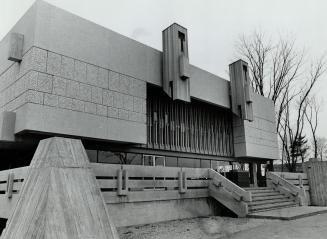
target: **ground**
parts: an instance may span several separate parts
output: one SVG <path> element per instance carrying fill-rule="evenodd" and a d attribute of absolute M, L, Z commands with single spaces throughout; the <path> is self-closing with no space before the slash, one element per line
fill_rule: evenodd
<path fill-rule="evenodd" d="M 222 217 L 210 217 L 172 221 L 161 223 L 130 227 L 119 228 L 118 230 L 121 239 L 192 239 L 214 239 L 218 238 L 241 239 L 262 239 L 266 238 L 283 239 L 323 239 L 327 238 L 327 213 L 289 221 L 244 218 L 243 219 Z"/>

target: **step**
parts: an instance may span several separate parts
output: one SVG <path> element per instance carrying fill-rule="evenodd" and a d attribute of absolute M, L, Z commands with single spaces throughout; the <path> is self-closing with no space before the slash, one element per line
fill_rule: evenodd
<path fill-rule="evenodd" d="M 275 190 L 271 189 L 266 189 L 264 190 L 257 190 L 249 191 L 247 192 L 251 192 L 252 195 L 254 195 L 266 193 L 277 192 Z"/>
<path fill-rule="evenodd" d="M 285 209 L 290 208 L 297 207 L 300 205 L 296 204 L 294 205 L 284 206 L 280 207 L 276 207 L 263 209 L 257 210 L 249 210 L 249 214 L 254 214 L 260 212 L 260 213 L 263 212 L 267 212 L 280 209 Z"/>
<path fill-rule="evenodd" d="M 272 196 L 281 195 L 280 193 L 276 191 L 271 191 L 273 192 L 268 192 L 258 193 L 252 194 L 252 198 L 268 196 Z"/>
<path fill-rule="evenodd" d="M 290 206 L 295 206 L 298 204 L 293 201 L 286 201 L 288 202 L 276 203 L 271 203 L 260 205 L 249 205 L 249 209 L 251 212 L 261 210 L 280 208 Z"/>
<path fill-rule="evenodd" d="M 272 189 L 269 187 L 247 187 L 242 189 L 245 189 L 243 190 L 250 191 L 255 190 L 259 190 Z"/>
<path fill-rule="evenodd" d="M 273 199 L 279 199 L 288 198 L 288 199 L 290 198 L 282 194 L 277 194 L 279 195 L 263 196 L 257 196 L 252 198 L 252 201 L 261 201 Z"/>
<path fill-rule="evenodd" d="M 262 205 L 267 204 L 273 204 L 277 203 L 290 202 L 295 202 L 290 199 L 286 197 L 282 197 L 284 198 L 274 199 L 270 199 L 257 201 L 253 201 L 248 204 L 250 206 Z"/>

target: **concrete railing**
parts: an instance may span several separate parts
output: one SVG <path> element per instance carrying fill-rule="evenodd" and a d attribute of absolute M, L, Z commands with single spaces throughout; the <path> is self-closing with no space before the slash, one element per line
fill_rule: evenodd
<path fill-rule="evenodd" d="M 308 200 L 305 189 L 304 190 L 302 179 L 299 180 L 301 181 L 299 185 L 300 186 L 297 186 L 291 182 L 282 177 L 283 174 L 276 172 L 267 172 L 266 176 L 267 180 L 267 186 L 269 186 L 286 195 L 292 197 L 298 201 L 301 206 L 306 205 L 308 205 Z M 296 177 L 299 175 L 293 175 Z"/>
<path fill-rule="evenodd" d="M 27 174 L 28 170 L 29 167 L 20 167 L 22 168 L 17 168 L 6 170 L 0 171 L 0 217 L 3 218 L 7 218 L 11 215 L 10 214 L 15 206 L 19 197 L 19 192 L 22 188 L 23 182 Z"/>

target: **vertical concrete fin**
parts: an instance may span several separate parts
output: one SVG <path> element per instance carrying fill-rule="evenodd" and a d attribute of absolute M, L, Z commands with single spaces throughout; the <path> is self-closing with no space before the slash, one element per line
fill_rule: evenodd
<path fill-rule="evenodd" d="M 239 60 L 229 65 L 230 76 L 231 88 L 232 112 L 242 119 L 244 120 L 253 121 L 253 116 L 252 101 L 253 103 L 252 94 L 252 88 L 250 84 L 250 81 L 248 68 L 248 64 L 241 60 Z"/>
<path fill-rule="evenodd" d="M 190 102 L 190 75 L 188 49 L 188 44 L 187 29 L 175 23 L 174 23 L 163 31 L 163 83 L 162 83 L 164 91 L 174 100 L 180 100 Z"/>
<path fill-rule="evenodd" d="M 45 238 L 49 239 L 53 238 L 91 238 L 104 239 L 119 238 L 115 227 L 109 216 L 105 203 L 92 170 L 89 165 L 88 159 L 84 148 L 80 140 L 61 138 L 56 137 L 47 139 L 41 141 L 32 160 L 27 177 L 24 182 L 17 205 L 7 223 L 7 225 L 2 237 L 4 239 L 24 238 L 25 239 Z"/>

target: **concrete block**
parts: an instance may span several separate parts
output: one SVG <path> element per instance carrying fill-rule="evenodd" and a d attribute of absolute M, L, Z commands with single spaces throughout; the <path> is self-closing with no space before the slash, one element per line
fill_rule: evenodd
<path fill-rule="evenodd" d="M 21 79 L 17 81 L 16 82 L 14 85 L 14 96 L 15 98 L 22 94 L 25 90 L 25 79 Z"/>
<path fill-rule="evenodd" d="M 119 108 L 123 108 L 124 94 L 118 93 L 119 92 L 114 92 L 114 107 Z"/>
<path fill-rule="evenodd" d="M 38 72 L 34 71 L 30 71 L 21 78 L 20 79 L 24 81 L 25 81 L 25 87 L 28 91 L 28 89 L 37 90 L 38 84 Z"/>
<path fill-rule="evenodd" d="M 140 113 L 135 112 L 131 111 L 129 113 L 129 120 L 139 122 L 143 122 L 142 114 Z"/>
<path fill-rule="evenodd" d="M 109 89 L 112 90 L 116 91 L 120 91 L 120 84 L 119 79 L 120 81 L 119 73 L 111 71 L 109 73 Z"/>
<path fill-rule="evenodd" d="M 96 109 L 97 111 L 96 107 L 96 104 L 89 102 L 85 102 L 85 112 L 88 113 L 92 114 L 96 114 Z"/>
<path fill-rule="evenodd" d="M 114 104 L 114 92 L 107 90 L 103 90 L 103 104 L 107 106 L 113 106 Z"/>
<path fill-rule="evenodd" d="M 130 93 L 134 96 L 136 96 L 142 98 L 146 98 L 146 82 L 133 78 L 132 83 L 132 87 Z"/>
<path fill-rule="evenodd" d="M 65 78 L 72 79 L 74 79 L 74 59 L 64 56 L 62 56 L 61 69 L 61 76 Z"/>
<path fill-rule="evenodd" d="M 133 111 L 133 96 L 127 95 L 123 95 L 123 108 L 127 110 Z"/>
<path fill-rule="evenodd" d="M 97 81 L 98 79 L 97 86 L 98 86 L 105 89 L 108 89 L 109 85 L 109 71 L 103 68 L 99 68 L 98 75 Z"/>
<path fill-rule="evenodd" d="M 44 105 L 46 105 L 56 107 L 58 106 L 58 97 L 57 95 L 49 94 L 45 93 L 44 98 Z"/>
<path fill-rule="evenodd" d="M 86 101 L 91 101 L 92 97 L 92 90 L 91 86 L 81 83 L 80 82 L 79 91 L 79 99 Z"/>
<path fill-rule="evenodd" d="M 97 85 L 97 79 L 98 71 L 98 67 L 90 64 L 88 64 L 86 65 L 87 69 L 87 77 L 86 82 L 93 85 Z"/>
<path fill-rule="evenodd" d="M 20 65 L 19 73 L 19 77 L 23 76 L 25 73 L 31 70 L 35 70 L 41 72 L 46 72 L 47 64 L 47 51 L 39 48 L 33 47 L 23 56 L 23 57 L 22 61 Z"/>
<path fill-rule="evenodd" d="M 12 61 L 19 62 L 22 60 L 23 51 L 24 35 L 19 33 L 13 32 L 10 36 L 10 42 L 9 49 L 8 60 Z"/>
<path fill-rule="evenodd" d="M 129 94 L 130 90 L 131 92 L 130 88 L 132 87 L 132 82 L 128 76 L 120 74 L 119 85 L 119 91 L 126 94 Z"/>
<path fill-rule="evenodd" d="M 53 76 L 44 73 L 40 73 L 38 74 L 37 85 L 37 89 L 40 91 L 48 93 L 51 93 L 52 91 Z"/>
<path fill-rule="evenodd" d="M 79 111 L 84 112 L 85 108 L 85 103 L 83 101 L 75 99 L 72 99 L 72 110 L 77 111 Z"/>
<path fill-rule="evenodd" d="M 52 52 L 48 52 L 47 65 L 47 73 L 59 76 L 61 75 L 61 55 Z"/>
<path fill-rule="evenodd" d="M 141 102 L 145 100 L 142 99 L 137 97 L 133 97 L 133 109 L 135 112 L 142 113 L 143 111 L 143 102 Z"/>
<path fill-rule="evenodd" d="M 118 109 L 118 118 L 120 119 L 129 120 L 129 111 L 121 109 Z"/>
<path fill-rule="evenodd" d="M 86 63 L 76 60 L 75 59 L 74 70 L 74 79 L 77 81 L 82 82 L 86 82 Z"/>
<path fill-rule="evenodd" d="M 67 109 L 71 110 L 72 108 L 72 99 L 70 98 L 65 97 L 61 96 L 59 96 L 58 105 L 60 108 Z"/>
<path fill-rule="evenodd" d="M 114 118 L 118 118 L 118 109 L 113 107 L 108 107 L 108 117 Z"/>
<path fill-rule="evenodd" d="M 57 95 L 66 96 L 67 90 L 67 80 L 63 78 L 56 76 L 54 76 L 53 83 L 53 93 Z"/>
<path fill-rule="evenodd" d="M 99 104 L 102 104 L 102 90 L 103 92 L 102 88 L 97 87 L 93 86 L 95 87 L 92 87 L 92 92 L 91 94 L 92 102 Z"/>
<path fill-rule="evenodd" d="M 28 90 L 27 92 L 26 90 L 25 96 L 26 102 L 31 103 L 39 104 L 43 104 L 44 93 L 32 90 Z"/>
<path fill-rule="evenodd" d="M 11 141 L 11 142 L 15 141 L 15 137 L 14 132 L 15 128 L 16 114 L 13 112 L 5 112 L 7 111 L 0 113 L 0 140 L 3 141 Z"/>
<path fill-rule="evenodd" d="M 107 117 L 107 106 L 97 104 L 96 108 L 97 114 L 98 115 Z"/>
<path fill-rule="evenodd" d="M 79 83 L 75 81 L 71 80 L 67 80 L 67 91 L 66 95 L 69 97 L 77 99 L 79 96 Z"/>

